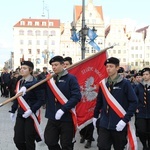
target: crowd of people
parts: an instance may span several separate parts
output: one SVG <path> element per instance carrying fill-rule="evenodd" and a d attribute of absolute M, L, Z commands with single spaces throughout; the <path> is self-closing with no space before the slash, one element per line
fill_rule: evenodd
<path fill-rule="evenodd" d="M 80 86 L 75 76 L 69 73 L 66 68 L 73 64 L 71 57 L 64 58 L 61 56 L 55 56 L 48 62 L 52 67 L 52 72 L 49 72 L 47 67 L 43 67 L 43 72 L 34 71 L 34 64 L 29 61 L 22 61 L 21 66 L 12 72 L 8 72 L 8 68 L 4 68 L 0 78 L 1 90 L 1 97 L 12 97 L 21 92 L 22 96 L 19 95 L 17 99 L 13 101 L 12 107 L 10 109 L 11 121 L 15 120 L 14 135 L 14 142 L 18 150 L 35 150 L 35 141 L 39 141 L 44 140 L 49 150 L 73 150 L 75 141 L 74 139 L 75 135 L 74 109 L 81 99 Z M 132 117 L 135 116 L 135 129 L 136 134 L 143 146 L 143 150 L 150 150 L 150 68 L 148 67 L 138 70 L 125 71 L 123 67 L 120 67 L 120 62 L 118 58 L 112 57 L 106 60 L 104 64 L 105 65 L 108 76 L 99 83 L 99 90 L 95 108 L 93 114 L 93 122 L 85 127 L 79 132 L 81 137 L 80 143 L 84 143 L 86 139 L 87 141 L 84 148 L 90 148 L 92 145 L 92 141 L 95 141 L 93 134 L 94 129 L 96 126 L 98 135 L 97 144 L 98 150 L 111 150 L 112 145 L 115 150 L 124 150 L 127 144 L 128 127 Z M 39 133 L 38 125 L 39 121 L 37 112 L 42 106 L 45 110 L 45 116 L 48 120 L 45 129 L 43 138 Z M 27 89 L 48 76 L 50 76 L 53 71 L 53 75 L 51 79 L 30 91 L 26 92 Z M 120 113 L 116 110 L 120 110 Z"/>

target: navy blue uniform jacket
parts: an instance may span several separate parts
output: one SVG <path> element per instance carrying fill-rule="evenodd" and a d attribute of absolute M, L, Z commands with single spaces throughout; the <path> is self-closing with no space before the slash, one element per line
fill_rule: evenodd
<path fill-rule="evenodd" d="M 127 123 L 131 118 L 135 112 L 137 107 L 137 97 L 132 87 L 130 82 L 122 77 L 120 76 L 117 81 L 114 85 L 112 90 L 111 93 L 113 96 L 119 103 L 124 109 L 126 112 L 126 116 L 125 114 L 124 118 L 120 118 L 110 106 L 107 114 L 107 108 L 108 104 L 105 98 L 101 89 L 102 88 L 100 88 L 97 99 L 96 106 L 94 112 L 94 117 L 97 118 L 98 118 L 100 112 L 101 112 L 100 117 L 100 122 L 99 126 L 107 129 L 116 130 L 116 126 L 118 122 L 122 119 L 123 121 Z M 108 88 L 108 83 L 106 79 L 106 85 Z"/>
<path fill-rule="evenodd" d="M 65 113 L 64 114 L 61 118 L 60 120 L 63 121 L 72 121 L 71 113 L 70 110 L 75 107 L 80 100 L 81 98 L 80 88 L 76 78 L 74 75 L 68 74 L 67 70 L 66 69 L 60 78 L 59 81 L 56 82 L 56 84 L 59 89 L 64 95 L 68 100 L 69 101 L 65 104 L 64 105 L 60 104 L 58 100 L 56 101 L 53 93 L 47 83 L 46 86 L 46 112 L 45 117 L 49 119 L 55 120 L 55 115 L 58 109 L 62 109 Z"/>

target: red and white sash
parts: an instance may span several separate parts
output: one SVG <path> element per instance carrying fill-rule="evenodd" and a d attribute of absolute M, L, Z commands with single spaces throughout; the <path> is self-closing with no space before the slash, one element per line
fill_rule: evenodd
<path fill-rule="evenodd" d="M 47 81 L 48 84 L 53 93 L 58 101 L 63 105 L 66 103 L 67 103 L 68 100 L 60 90 L 59 90 L 54 81 L 52 77 L 51 79 Z M 73 108 L 69 111 L 71 112 L 74 125 L 75 131 L 76 133 L 77 127 L 77 119 L 75 111 L 75 108 Z"/>
<path fill-rule="evenodd" d="M 126 113 L 126 111 L 124 109 L 112 95 L 109 91 L 105 84 L 105 79 L 103 79 L 99 84 L 102 90 L 106 100 L 109 105 L 116 113 L 120 118 L 123 118 Z M 128 141 L 127 150 L 138 150 L 137 143 L 137 139 L 135 133 L 135 128 L 133 124 L 133 121 L 129 121 L 128 125 L 127 123 L 128 131 L 127 130 L 128 137 Z"/>
<path fill-rule="evenodd" d="M 44 140 L 43 132 L 40 125 L 41 118 L 40 115 L 40 110 L 41 109 L 37 110 L 36 114 L 37 116 L 37 118 L 33 112 L 30 116 L 33 120 L 34 122 L 34 126 L 36 130 L 36 131 L 40 137 L 43 142 Z M 30 109 L 29 105 L 28 105 L 22 96 L 21 96 L 17 98 L 19 104 L 21 108 L 25 111 L 28 111 L 26 110 Z M 18 93 L 19 89 L 20 82 L 19 80 L 16 87 L 16 90 Z"/>

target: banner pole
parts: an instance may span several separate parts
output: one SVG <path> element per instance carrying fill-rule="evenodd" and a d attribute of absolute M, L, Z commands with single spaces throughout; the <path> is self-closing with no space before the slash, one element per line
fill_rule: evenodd
<path fill-rule="evenodd" d="M 106 48 L 105 48 L 99 52 L 94 54 L 93 55 L 86 58 L 76 63 L 75 63 L 67 68 L 66 69 L 68 70 L 74 67 L 75 67 L 80 64 L 86 61 L 91 59 L 96 56 L 104 52 L 109 49 L 114 47 L 114 45 Z M 33 89 L 42 84 L 53 77 L 54 74 L 51 74 L 51 76 L 49 76 L 37 83 L 32 86 L 25 91 L 28 92 Z M 10 102 L 14 100 L 23 94 L 21 93 L 23 92 L 19 93 L 11 98 L 8 99 L 1 103 L 0 102 L 0 107 L 1 107 Z"/>

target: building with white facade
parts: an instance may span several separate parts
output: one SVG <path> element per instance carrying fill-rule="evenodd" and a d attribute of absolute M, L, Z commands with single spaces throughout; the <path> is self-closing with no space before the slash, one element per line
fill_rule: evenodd
<path fill-rule="evenodd" d="M 35 69 L 39 69 L 41 70 L 43 66 L 48 66 L 49 59 L 55 55 L 59 55 L 60 45 L 60 20 L 42 19 L 34 19 L 28 18 L 30 19 L 22 19 L 14 25 L 13 29 L 14 37 L 14 69 L 20 66 L 20 62 L 23 60 L 28 60 L 34 62 Z"/>
<path fill-rule="evenodd" d="M 57 19 L 31 19 L 33 18 L 26 19 L 22 19 L 14 25 L 13 29 L 14 33 L 14 54 L 13 58 L 14 62 L 10 64 L 12 64 L 14 69 L 20 65 L 20 61 L 25 60 L 29 60 L 34 62 L 35 68 L 42 70 L 42 67 L 47 66 L 50 68 L 49 61 L 50 58 L 56 55 L 60 55 L 64 57 L 70 56 L 73 60 L 73 63 L 78 62 L 81 58 L 81 41 L 75 43 L 71 39 L 71 34 L 70 30 L 74 25 L 79 33 L 82 27 L 82 6 L 74 6 L 73 13 L 73 22 L 62 23 Z M 105 27 L 105 22 L 104 22 L 102 6 L 94 6 L 92 0 L 88 0 L 88 2 L 85 8 L 85 23 L 91 30 L 94 26 L 96 28 L 98 37 L 94 40 L 101 49 L 111 46 L 115 44 L 114 48 L 108 50 L 108 57 L 118 57 L 120 60 L 120 65 L 127 70 L 135 69 L 139 70 L 145 67 L 149 67 L 150 61 L 150 27 L 148 26 L 142 28 L 138 30 L 135 30 L 134 24 L 126 20 L 122 19 L 112 19 L 107 27 Z M 87 36 L 85 46 L 86 47 L 85 56 L 86 57 L 90 56 L 97 52 L 95 49 L 88 44 L 89 40 Z"/>

